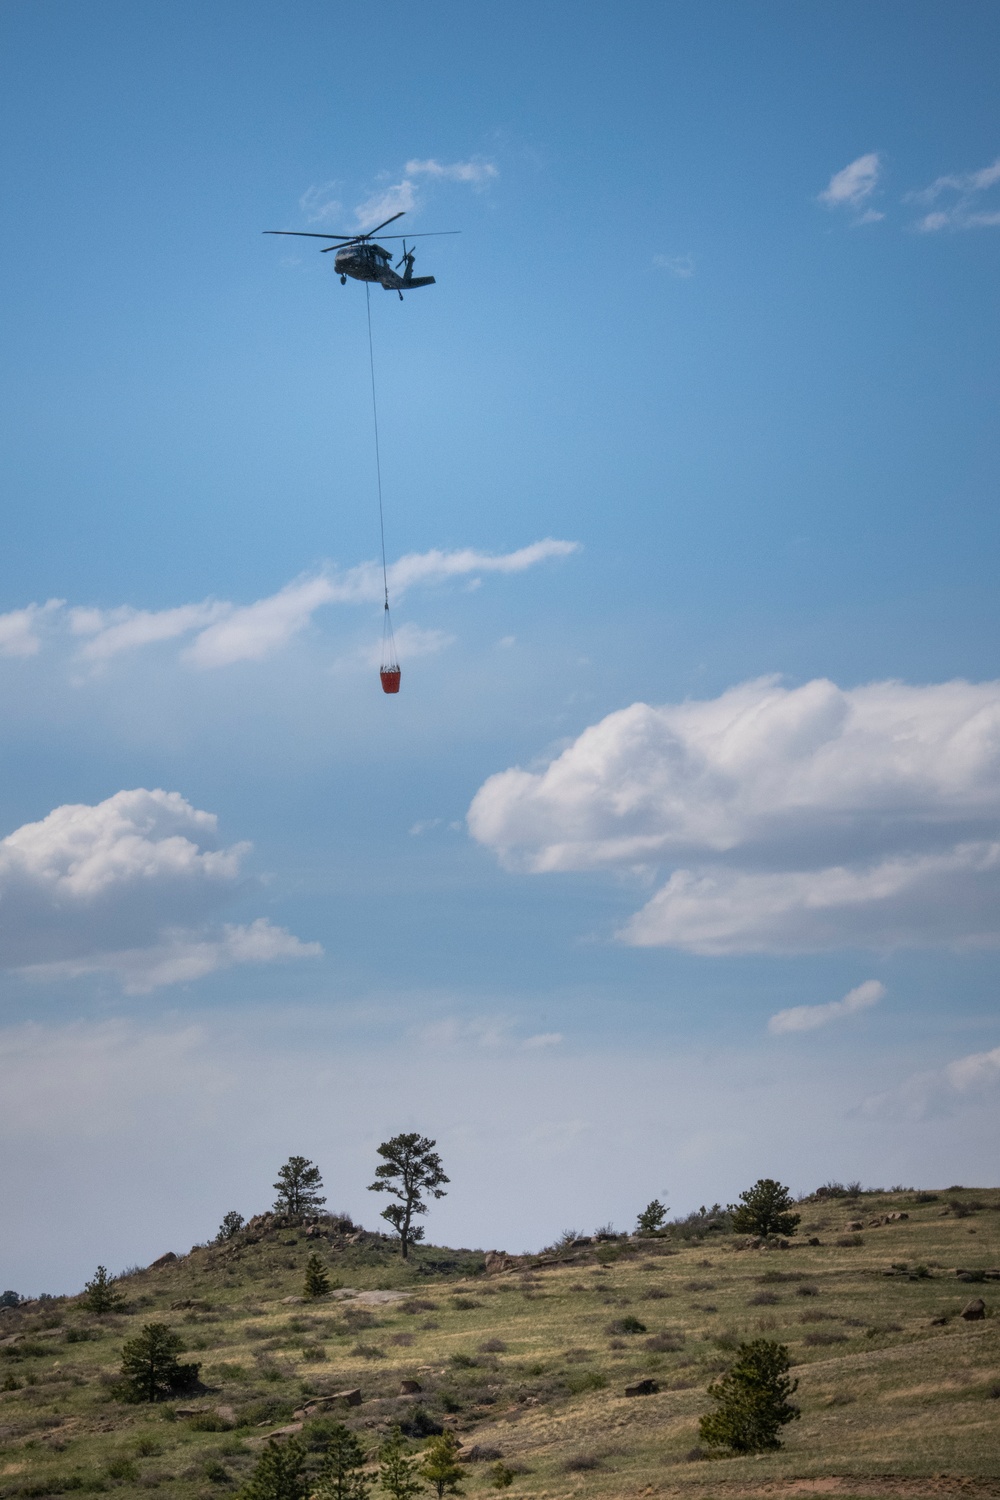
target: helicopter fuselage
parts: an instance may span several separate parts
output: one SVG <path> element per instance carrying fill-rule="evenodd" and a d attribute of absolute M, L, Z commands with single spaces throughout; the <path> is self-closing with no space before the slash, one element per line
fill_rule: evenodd
<path fill-rule="evenodd" d="M 348 245 L 338 250 L 335 257 L 335 269 L 342 281 L 348 276 L 359 281 L 379 283 L 387 290 L 401 291 L 435 283 L 435 277 L 413 277 L 413 252 L 404 257 L 405 271 L 401 277 L 393 268 L 391 254 L 382 247 L 372 242 Z"/>

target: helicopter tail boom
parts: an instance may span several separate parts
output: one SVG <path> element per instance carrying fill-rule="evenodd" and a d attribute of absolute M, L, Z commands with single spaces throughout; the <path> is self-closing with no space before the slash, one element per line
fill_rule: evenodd
<path fill-rule="evenodd" d="M 384 289 L 389 290 L 407 290 L 425 286 L 435 284 L 436 278 L 432 276 L 423 277 L 403 278 L 396 285 L 383 283 Z"/>

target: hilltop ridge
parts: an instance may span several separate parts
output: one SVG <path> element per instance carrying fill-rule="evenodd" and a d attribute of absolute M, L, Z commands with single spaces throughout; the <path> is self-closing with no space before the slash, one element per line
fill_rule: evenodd
<path fill-rule="evenodd" d="M 165 1255 L 118 1280 L 127 1302 L 120 1311 L 97 1317 L 79 1297 L 37 1300 L 0 1311 L 0 1497 L 57 1495 L 80 1488 L 143 1495 L 154 1489 L 179 1500 L 231 1492 L 248 1475 L 269 1432 L 297 1433 L 318 1456 L 331 1420 L 345 1420 L 371 1449 L 395 1425 L 415 1443 L 446 1425 L 461 1437 L 470 1492 L 494 1493 L 491 1464 L 500 1460 L 513 1474 L 508 1494 L 527 1497 L 813 1493 L 934 1495 L 960 1485 L 964 1495 L 1000 1494 L 1000 1190 L 955 1190 L 806 1198 L 799 1233 L 782 1242 L 734 1235 L 705 1215 L 652 1236 L 579 1236 L 533 1256 L 416 1245 L 403 1263 L 392 1239 L 337 1215 L 258 1215 L 228 1240 Z M 696 1431 L 708 1382 L 727 1365 L 742 1337 L 777 1338 L 791 1350 L 803 1416 L 787 1430 L 783 1451 L 763 1458 L 706 1457 Z M 200 1364 L 200 1384 L 191 1394 L 148 1406 L 125 1405 L 114 1395 L 122 1343 L 153 1320 L 182 1335 L 186 1359 Z M 306 1261 L 317 1254 L 332 1282 L 328 1296 L 303 1298 Z M 980 1299 L 984 1316 L 961 1316 Z"/>

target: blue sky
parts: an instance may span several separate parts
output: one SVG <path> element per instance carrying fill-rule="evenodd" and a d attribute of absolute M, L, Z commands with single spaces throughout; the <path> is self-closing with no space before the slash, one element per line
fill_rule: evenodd
<path fill-rule="evenodd" d="M 429 1225 L 440 1239 L 521 1249 L 612 1219 L 624 1228 L 656 1192 L 680 1212 L 774 1174 L 805 1191 L 831 1176 L 884 1184 L 990 1181 L 1000 1090 L 996 976 L 1000 730 L 996 616 L 996 259 L 1000 229 L 1000 133 L 993 66 L 1000 23 L 990 4 L 533 5 L 351 7 L 314 3 L 144 6 L 11 1 L 0 16 L 3 562 L 0 608 L 0 995 L 7 1216 L 0 1280 L 23 1291 L 75 1289 L 98 1261 L 119 1267 L 210 1236 L 225 1210 L 266 1207 L 276 1166 L 293 1151 L 320 1162 L 332 1202 L 373 1223 L 368 1183 L 378 1142 L 401 1128 L 435 1135 L 454 1183 Z M 405 299 L 373 293 L 387 539 L 404 682 L 397 700 L 379 692 L 378 529 L 363 287 L 340 284 L 315 242 L 263 238 L 262 229 L 352 230 L 403 206 L 410 230 L 462 230 L 419 242 L 416 268 L 438 284 Z M 72 1209 L 75 1240 L 38 1246 L 54 1200 Z"/>

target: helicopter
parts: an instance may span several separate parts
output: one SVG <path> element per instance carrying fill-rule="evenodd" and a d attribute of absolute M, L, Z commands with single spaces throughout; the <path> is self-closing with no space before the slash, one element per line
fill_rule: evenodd
<path fill-rule="evenodd" d="M 407 248 L 405 236 L 389 236 L 384 238 L 403 241 L 403 255 L 393 269 L 390 252 L 374 242 L 374 236 L 406 213 L 401 210 L 368 232 L 349 236 L 300 231 L 264 231 L 264 233 L 327 239 L 336 242 L 322 248 L 321 254 L 336 250 L 335 269 L 343 286 L 349 276 L 360 281 L 380 283 L 385 290 L 395 290 L 403 300 L 403 292 L 436 283 L 434 276 L 414 277 L 413 270 L 415 251 Z M 408 238 L 425 237 L 436 234 L 457 234 L 461 231 L 422 232 Z M 405 267 L 402 277 L 398 273 L 399 267 Z"/>

